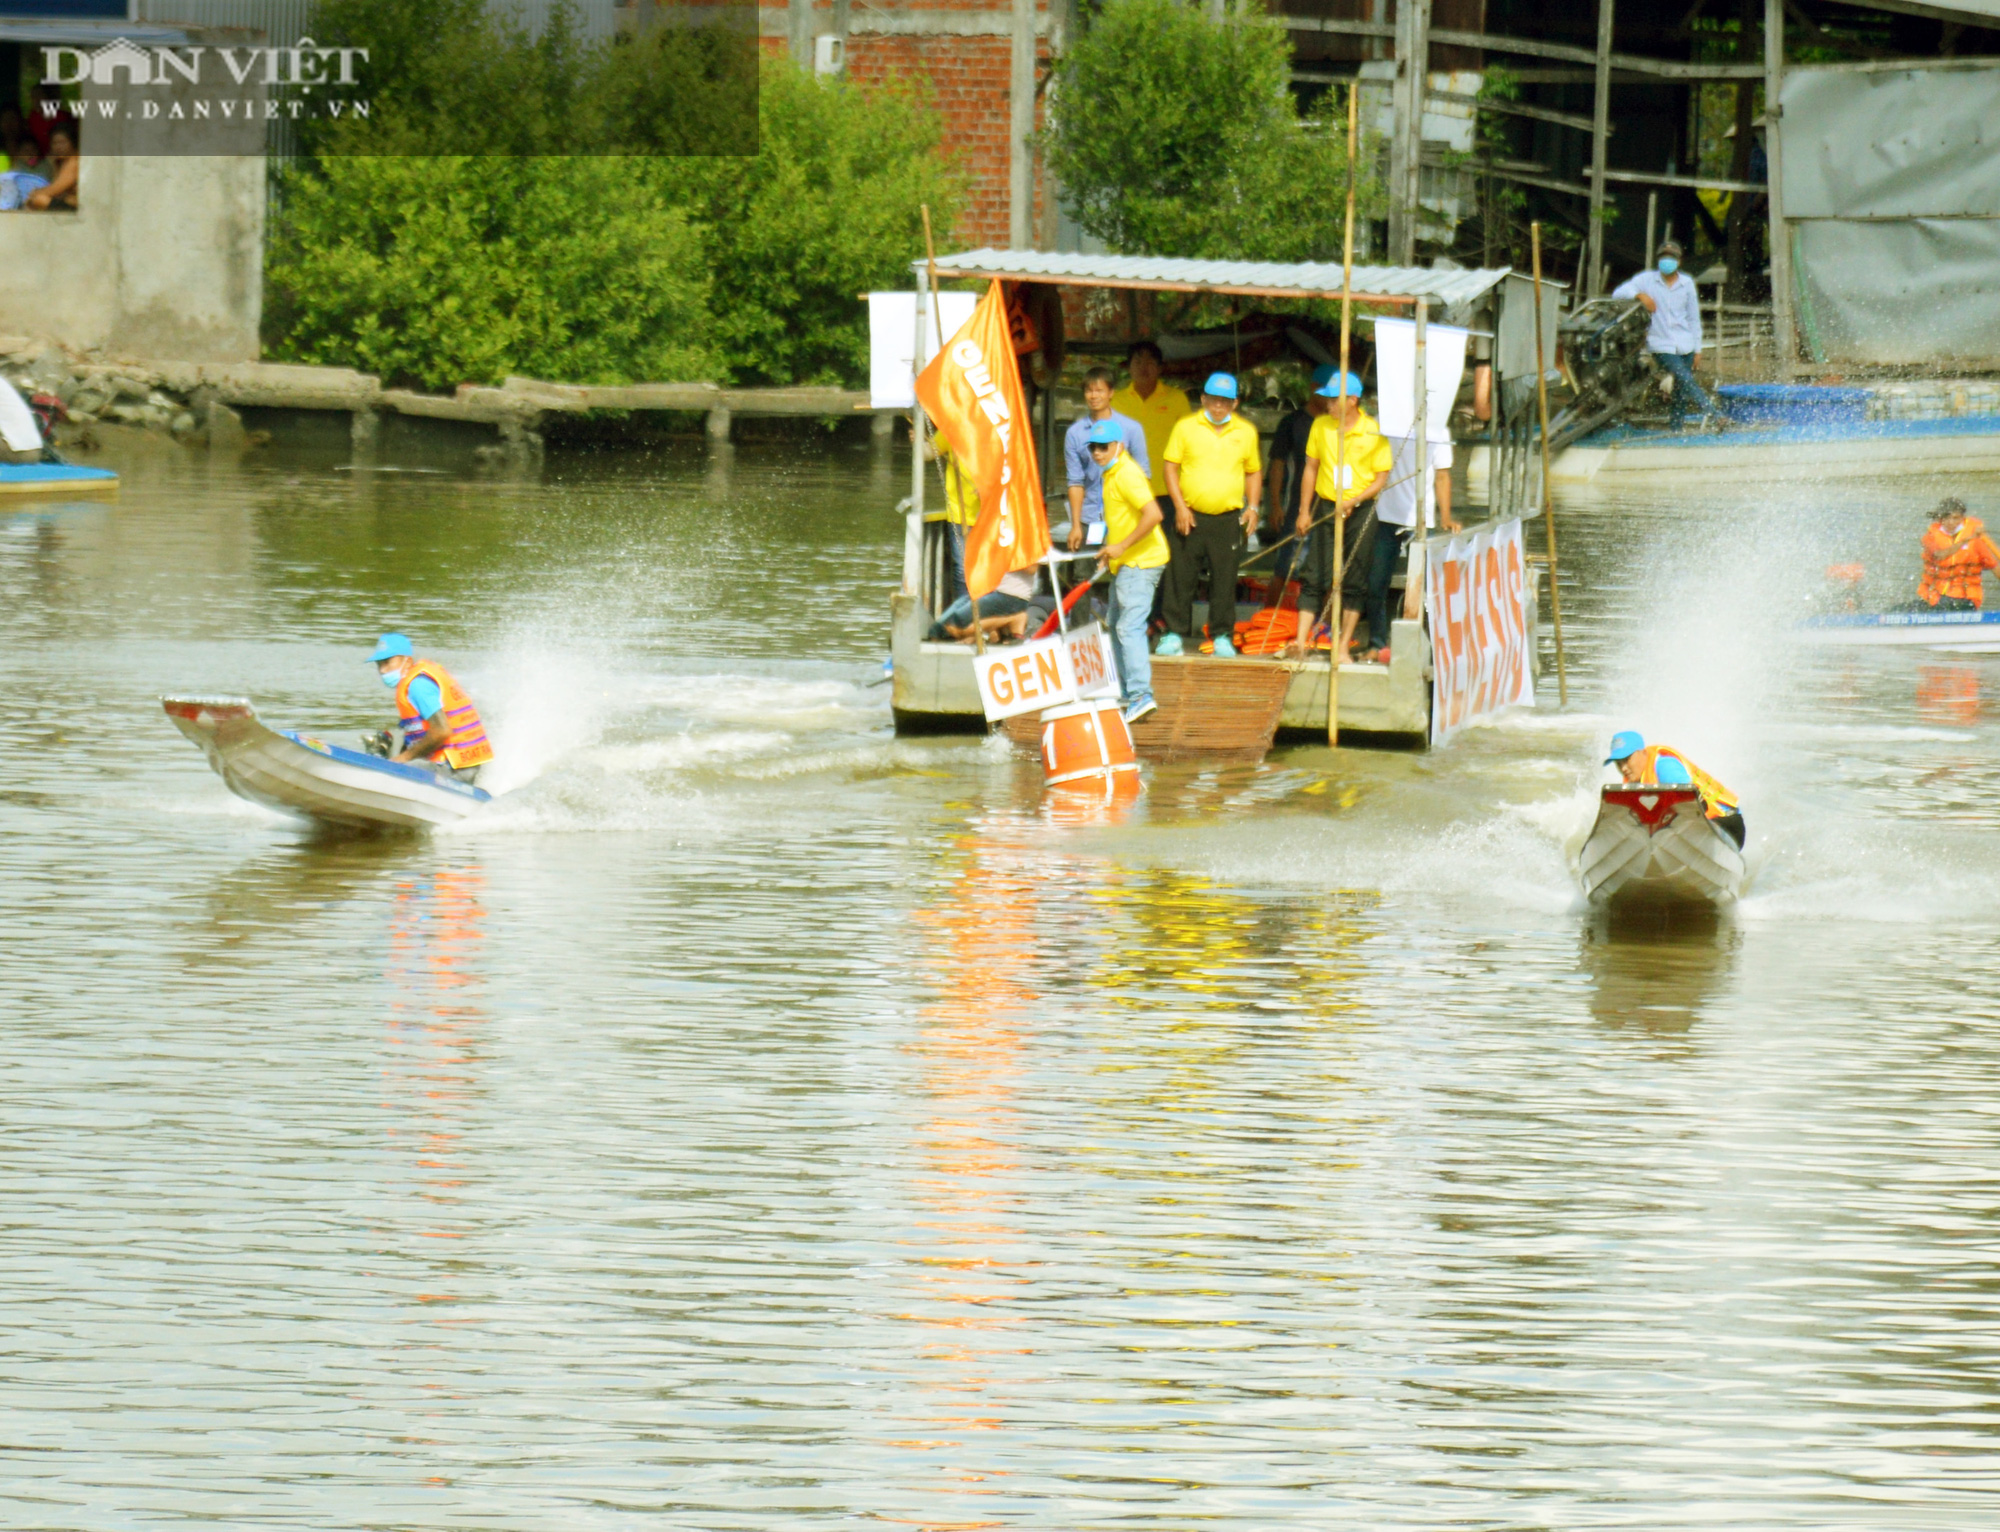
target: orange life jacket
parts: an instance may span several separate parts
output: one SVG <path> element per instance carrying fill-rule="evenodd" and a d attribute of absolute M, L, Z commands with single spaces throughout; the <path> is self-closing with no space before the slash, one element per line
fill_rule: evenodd
<path fill-rule="evenodd" d="M 443 710 L 450 732 L 445 745 L 434 754 L 456 770 L 482 765 L 495 757 L 479 714 L 468 695 L 442 666 L 433 661 L 416 660 L 396 687 L 395 698 L 406 748 L 423 737 L 427 723 L 409 699 L 410 685 L 419 676 L 427 677 L 439 687 Z"/>
<path fill-rule="evenodd" d="M 1935 607 L 1943 597 L 1967 600 L 1978 606 L 1983 603 L 1983 570 L 2000 567 L 2000 550 L 1986 534 L 1982 520 L 1967 516 L 1956 535 L 1945 532 L 1941 523 L 1934 523 L 1922 538 L 1923 570 L 1918 593 L 1925 603 Z"/>
<path fill-rule="evenodd" d="M 1640 765 L 1643 785 L 1658 786 L 1657 761 L 1663 757 L 1678 761 L 1687 771 L 1702 800 L 1706 816 L 1713 819 L 1740 812 L 1739 803 L 1735 795 L 1716 779 L 1703 771 L 1683 755 L 1670 747 L 1655 745 L 1644 748 L 1633 757 Z"/>

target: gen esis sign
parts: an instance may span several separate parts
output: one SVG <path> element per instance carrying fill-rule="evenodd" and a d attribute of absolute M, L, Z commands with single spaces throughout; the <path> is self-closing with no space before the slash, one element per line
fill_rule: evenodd
<path fill-rule="evenodd" d="M 1109 645 L 1100 627 L 1093 623 L 1064 634 L 1005 648 L 990 648 L 975 658 L 975 674 L 986 716 L 991 721 L 1087 699 L 1118 695 L 1119 685 Z"/>

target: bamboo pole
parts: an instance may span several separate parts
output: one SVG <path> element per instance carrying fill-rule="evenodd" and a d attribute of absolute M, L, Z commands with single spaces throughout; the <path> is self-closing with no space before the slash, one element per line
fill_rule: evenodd
<path fill-rule="evenodd" d="M 938 351 L 942 353 L 945 338 L 942 329 L 941 303 L 936 270 L 934 242 L 928 204 L 920 205 L 926 246 L 928 285 Z M 954 453 L 941 468 L 946 487 L 948 524 L 952 513 L 954 497 L 963 505 L 962 482 L 958 486 L 960 494 L 953 496 L 953 481 L 961 474 Z M 978 598 L 970 598 L 975 654 L 982 655 L 984 650 L 980 603 Z M 920 403 L 917 411 L 922 412 Z"/>
<path fill-rule="evenodd" d="M 1546 366 L 1542 296 L 1542 272 L 1540 222 L 1536 221 L 1531 224 L 1538 400 L 1542 473 L 1542 493 L 1561 706 L 1567 706 L 1566 662 L 1560 603 L 1556 532 L 1551 491 L 1549 417 L 1546 393 Z"/>
<path fill-rule="evenodd" d="M 1346 185 L 1340 339 L 1340 401 L 1336 424 L 1336 454 L 1339 465 L 1334 488 L 1334 544 L 1330 597 L 1330 636 L 1327 731 L 1329 746 L 1337 746 L 1340 672 L 1343 659 L 1341 589 L 1344 572 L 1344 518 L 1338 506 L 1346 469 L 1344 424 L 1352 322 L 1352 283 L 1359 79 L 1350 84 L 1348 99 Z"/>

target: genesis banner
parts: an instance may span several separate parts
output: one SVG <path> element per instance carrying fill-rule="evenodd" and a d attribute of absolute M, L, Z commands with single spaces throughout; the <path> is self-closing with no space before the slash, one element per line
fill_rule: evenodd
<path fill-rule="evenodd" d="M 1534 705 L 1533 633 L 1528 632 L 1526 610 L 1526 567 L 1520 519 L 1489 523 L 1472 532 L 1428 542 L 1427 593 L 1431 615 L 1434 675 L 1431 744 L 1440 746 L 1466 725 L 1493 717 L 1508 707 Z"/>

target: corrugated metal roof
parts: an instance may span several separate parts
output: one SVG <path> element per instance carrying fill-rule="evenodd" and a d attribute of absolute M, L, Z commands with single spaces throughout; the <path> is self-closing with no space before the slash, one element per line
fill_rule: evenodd
<path fill-rule="evenodd" d="M 940 278 L 989 278 L 1174 291 L 1207 291 L 1248 296 L 1300 298 L 1338 296 L 1342 286 L 1342 267 L 1335 263 L 1279 263 L 1216 261 L 1148 256 L 1088 255 L 988 248 L 939 257 L 936 264 Z M 1363 302 L 1411 302 L 1421 296 L 1458 310 L 1486 295 L 1509 271 L 1355 266 L 1352 293 Z"/>

